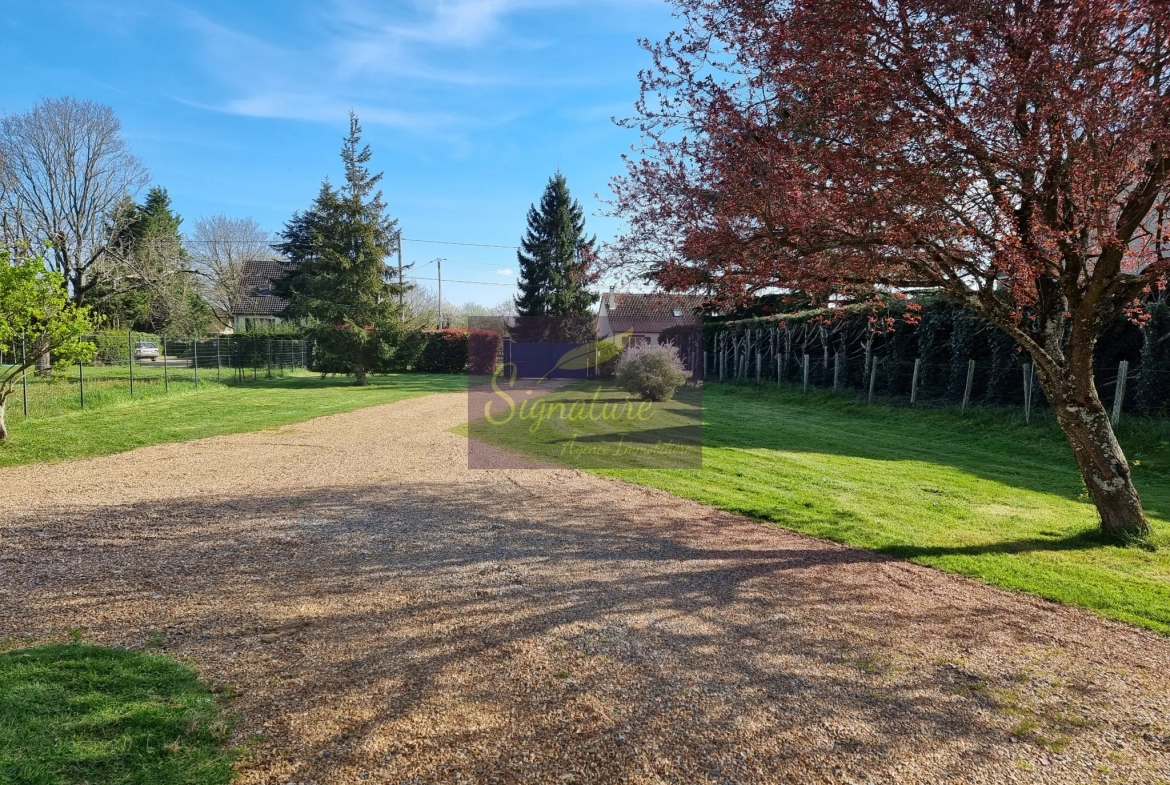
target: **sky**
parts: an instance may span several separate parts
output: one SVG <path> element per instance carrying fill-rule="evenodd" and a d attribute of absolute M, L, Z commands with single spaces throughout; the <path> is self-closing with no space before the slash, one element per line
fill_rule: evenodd
<path fill-rule="evenodd" d="M 150 170 L 153 184 L 166 187 L 188 230 L 199 216 L 219 213 L 256 219 L 274 233 L 298 210 L 308 207 L 325 176 L 341 179 L 340 146 L 352 107 L 362 122 L 391 214 L 403 228 L 405 257 L 421 284 L 434 288 L 435 258 L 443 258 L 444 300 L 493 304 L 514 294 L 515 250 L 422 242 L 515 246 L 524 232 L 526 212 L 559 167 L 586 211 L 588 230 L 606 241 L 621 230 L 616 219 L 602 215 L 610 178 L 624 171 L 621 158 L 638 140 L 637 133 L 617 126 L 610 118 L 630 116 L 638 93 L 638 71 L 650 64 L 637 39 L 661 40 L 675 24 L 664 0 L 90 0 L 0 0 L 0 114 L 26 111 L 39 97 L 68 95 L 111 105 L 133 150 Z"/>

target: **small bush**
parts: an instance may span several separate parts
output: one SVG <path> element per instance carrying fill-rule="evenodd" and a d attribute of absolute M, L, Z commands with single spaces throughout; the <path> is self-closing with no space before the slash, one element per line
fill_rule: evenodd
<path fill-rule="evenodd" d="M 496 368 L 501 341 L 501 335 L 497 332 L 481 329 L 472 329 L 468 337 L 469 369 L 471 374 L 480 375 L 488 375 L 493 373 Z"/>
<path fill-rule="evenodd" d="M 674 347 L 662 345 L 640 344 L 629 347 L 623 352 L 618 361 L 615 373 L 616 382 L 619 388 L 638 395 L 646 401 L 670 401 L 676 390 L 690 377 Z"/>
<path fill-rule="evenodd" d="M 616 368 L 621 355 L 621 351 L 614 342 L 606 339 L 597 340 L 596 346 L 599 359 L 597 367 L 597 377 L 605 379 L 610 379 L 615 378 Z"/>
<path fill-rule="evenodd" d="M 415 367 L 416 371 L 434 373 L 466 373 L 468 363 L 469 339 L 467 330 L 449 328 L 440 330 L 432 330 L 425 333 L 426 341 Z"/>

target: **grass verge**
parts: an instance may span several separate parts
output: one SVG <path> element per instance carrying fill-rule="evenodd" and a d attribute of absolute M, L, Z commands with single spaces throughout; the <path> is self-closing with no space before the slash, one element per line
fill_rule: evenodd
<path fill-rule="evenodd" d="M 59 644 L 0 653 L 0 782 L 28 785 L 74 785 L 78 783 L 132 785 L 218 785 L 231 782 L 233 753 L 226 745 L 230 729 L 208 688 L 197 679 L 194 672 L 166 657 L 74 644 Z"/>
<path fill-rule="evenodd" d="M 466 377 L 453 375 L 407 374 L 370 377 L 371 385 L 356 388 L 352 380 L 303 374 L 234 384 L 208 383 L 146 398 L 116 402 L 98 409 L 72 412 L 49 418 L 24 420 L 10 407 L 10 440 L 0 446 L 0 466 L 68 460 L 121 452 L 142 446 L 267 429 L 431 393 L 466 390 Z"/>
<path fill-rule="evenodd" d="M 1124 422 L 1119 434 L 1155 529 L 1148 548 L 1120 547 L 1096 537 L 1096 512 L 1088 500 L 1066 442 L 1052 421 L 1025 425 L 1013 415 L 997 410 L 913 410 L 864 404 L 836 396 L 742 386 L 708 385 L 703 389 L 703 467 L 695 470 L 595 469 L 599 473 L 650 486 L 726 510 L 769 521 L 795 531 L 863 547 L 1007 588 L 1094 610 L 1100 614 L 1170 635 L 1170 425 L 1159 422 Z M 522 423 L 502 428 L 476 423 L 470 429 L 475 438 L 566 463 L 574 462 L 549 447 L 571 437 L 572 423 L 554 420 L 536 435 L 525 433 Z M 568 388 L 548 396 L 549 400 L 581 394 Z"/>

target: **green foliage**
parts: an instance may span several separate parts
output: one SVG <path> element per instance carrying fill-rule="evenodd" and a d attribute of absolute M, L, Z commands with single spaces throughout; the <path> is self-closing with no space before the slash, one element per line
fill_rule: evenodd
<path fill-rule="evenodd" d="M 108 222 L 115 262 L 109 272 L 87 295 L 87 300 L 93 302 L 96 311 L 111 327 L 198 337 L 206 334 L 214 317 L 210 307 L 200 294 L 190 267 L 189 255 L 184 246 L 180 230 L 182 218 L 173 211 L 170 198 L 165 188 L 154 186 L 140 206 L 127 197 L 121 202 Z"/>
<path fill-rule="evenodd" d="M 649 344 L 635 344 L 624 350 L 616 363 L 615 378 L 618 387 L 649 401 L 669 401 L 675 392 L 690 376 L 679 357 L 677 349 L 672 346 Z"/>
<path fill-rule="evenodd" d="M 0 367 L 0 442 L 8 438 L 3 406 L 14 389 L 17 380 L 42 357 L 47 354 L 61 362 L 78 362 L 92 359 L 95 346 L 82 338 L 91 328 L 88 308 L 78 306 L 68 297 L 63 276 L 59 272 L 47 270 L 42 258 L 34 256 L 24 256 L 14 260 L 8 251 L 0 251 L 0 353 L 16 359 L 14 364 Z"/>
<path fill-rule="evenodd" d="M 448 328 L 448 329 L 425 331 L 425 343 L 415 367 L 417 371 L 428 373 L 463 373 L 467 371 L 469 359 L 469 334 L 467 330 Z"/>
<path fill-rule="evenodd" d="M 67 643 L 0 653 L 0 763 L 0 782 L 28 785 L 69 785 L 83 782 L 134 785 L 228 785 L 232 778 L 232 755 L 227 746 L 231 726 L 219 710 L 209 687 L 199 682 L 194 672 L 166 657 Z"/>
<path fill-rule="evenodd" d="M 361 126 L 351 112 L 350 131 L 341 155 L 345 166 L 345 185 L 336 190 L 327 179 L 310 209 L 296 215 L 286 224 L 278 249 L 291 261 L 290 275 L 275 284 L 275 292 L 291 301 L 285 316 L 302 321 L 305 335 L 313 339 L 316 371 L 355 375 L 358 384 L 364 384 L 368 374 L 391 363 L 406 330 L 401 320 L 398 299 L 401 288 L 388 277 L 385 260 L 396 248 L 396 222 L 386 217 L 381 191 L 374 191 L 382 175 L 371 175 L 366 165 L 372 156 L 368 147 L 361 148 Z"/>
<path fill-rule="evenodd" d="M 596 238 L 586 238 L 583 210 L 579 203 L 571 197 L 565 177 L 558 171 L 548 182 L 539 206 L 531 206 L 527 217 L 528 227 L 517 255 L 520 269 L 519 294 L 515 301 L 519 317 L 581 317 L 589 314 L 599 297 L 586 288 L 596 279 L 590 268 L 590 260 L 595 252 Z"/>

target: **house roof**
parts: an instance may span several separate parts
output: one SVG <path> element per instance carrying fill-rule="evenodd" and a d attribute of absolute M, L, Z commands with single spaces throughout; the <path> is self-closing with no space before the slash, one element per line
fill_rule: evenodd
<path fill-rule="evenodd" d="M 699 310 L 705 299 L 702 295 L 655 293 L 618 293 L 610 292 L 603 296 L 602 308 L 606 309 L 611 330 L 615 333 L 631 331 L 635 333 L 660 333 L 672 327 L 687 326 L 696 326 L 700 323 Z"/>
<path fill-rule="evenodd" d="M 286 263 L 276 260 L 257 259 L 245 262 L 243 274 L 232 311 L 232 316 L 279 316 L 288 305 L 288 301 L 271 293 L 273 282 L 286 274 L 287 268 Z"/>

